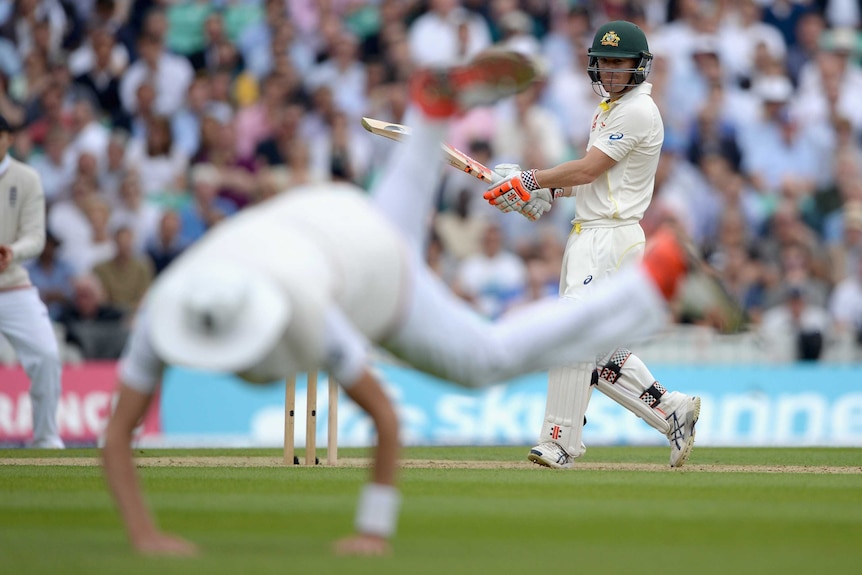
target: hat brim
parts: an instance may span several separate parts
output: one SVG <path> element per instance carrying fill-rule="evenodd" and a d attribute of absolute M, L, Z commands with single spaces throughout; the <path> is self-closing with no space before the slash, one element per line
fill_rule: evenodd
<path fill-rule="evenodd" d="M 246 269 L 247 295 L 241 314 L 230 329 L 218 334 L 205 333 L 195 329 L 186 319 L 185 306 L 189 297 L 189 280 L 192 276 L 189 270 L 180 270 L 172 274 L 169 269 L 154 288 L 149 304 L 151 317 L 150 332 L 152 342 L 157 354 L 167 363 L 206 370 L 236 373 L 250 368 L 266 356 L 281 337 L 290 319 L 290 305 L 285 295 L 272 280 Z"/>

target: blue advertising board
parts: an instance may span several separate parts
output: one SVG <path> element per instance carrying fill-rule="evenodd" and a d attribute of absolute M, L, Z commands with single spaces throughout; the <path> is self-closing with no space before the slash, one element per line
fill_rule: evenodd
<path fill-rule="evenodd" d="M 654 375 L 668 388 L 702 396 L 703 407 L 698 429 L 698 444 L 717 446 L 862 446 L 862 365 L 799 364 L 775 366 L 651 366 Z M 526 445 L 535 442 L 545 412 L 546 374 L 534 374 L 480 390 L 462 388 L 410 369 L 380 364 L 378 368 L 400 413 L 404 443 L 408 445 Z M 166 374 L 162 400 L 163 445 L 225 445 L 280 446 L 283 442 L 285 386 L 283 382 L 262 386 L 248 385 L 232 377 L 172 367 Z M 583 438 L 588 445 L 665 445 L 666 439 L 642 421 L 600 393 L 593 392 Z M 368 446 L 374 441 L 370 420 L 341 392 L 338 408 L 338 445 L 343 446 Z M 317 417 L 318 445 L 326 444 L 326 374 L 321 374 Z M 297 378 L 296 444 L 304 443 L 305 377 Z"/>

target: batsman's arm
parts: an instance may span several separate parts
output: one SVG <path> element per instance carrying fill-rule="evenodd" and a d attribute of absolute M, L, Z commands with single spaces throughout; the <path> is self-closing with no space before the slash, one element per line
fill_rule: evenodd
<path fill-rule="evenodd" d="M 127 534 L 134 549 L 143 554 L 188 556 L 197 554 L 198 550 L 195 545 L 181 538 L 163 533 L 158 528 L 151 512 L 144 500 L 138 476 L 135 467 L 131 446 L 134 430 L 149 409 L 153 396 L 133 389 L 120 382 L 118 400 L 107 426 L 102 454 L 103 469 L 108 486 L 121 515 Z"/>
<path fill-rule="evenodd" d="M 607 155 L 594 145 L 583 158 L 562 163 L 549 169 L 537 170 L 534 175 L 536 180 L 541 187 L 548 188 L 566 188 L 590 183 L 609 170 L 616 164 L 616 160 Z"/>

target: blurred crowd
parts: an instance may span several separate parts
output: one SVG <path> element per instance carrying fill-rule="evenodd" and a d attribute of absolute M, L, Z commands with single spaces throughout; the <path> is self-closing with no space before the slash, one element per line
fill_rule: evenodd
<path fill-rule="evenodd" d="M 56 323 L 87 358 L 117 357 L 124 332 L 152 279 L 217 222 L 270 197 L 308 183 L 331 180 L 350 181 L 368 189 L 396 144 L 363 132 L 360 116 L 402 122 L 407 102 L 406 83 L 414 67 L 460 61 L 495 43 L 540 56 L 550 72 L 542 83 L 494 107 L 472 111 L 454 122 L 448 141 L 487 165 L 506 162 L 541 168 L 583 155 L 597 101 L 586 72 L 586 52 L 596 28 L 609 19 L 631 19 L 645 30 L 655 59 L 649 79 L 665 122 L 665 143 L 651 206 L 643 223 L 648 234 L 669 217 L 683 223 L 759 331 L 768 334 L 799 333 L 796 359 L 816 359 L 833 336 L 862 337 L 862 49 L 860 3 L 853 0 L 79 0 L 0 0 L 0 113 L 18 129 L 12 154 L 40 172 L 48 204 L 49 245 L 28 268 Z M 481 201 L 484 184 L 447 167 L 439 195 L 438 214 L 429 225 L 428 259 L 444 280 L 490 318 L 532 299 L 557 292 L 562 252 L 576 206 L 564 198 L 538 223 L 500 212 Z M 696 322 L 683 304 L 676 311 L 679 322 Z"/>

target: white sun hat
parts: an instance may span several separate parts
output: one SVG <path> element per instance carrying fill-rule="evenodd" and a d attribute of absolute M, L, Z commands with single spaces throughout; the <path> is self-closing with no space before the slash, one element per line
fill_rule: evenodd
<path fill-rule="evenodd" d="M 165 276 L 157 282 L 149 301 L 152 342 L 157 354 L 167 363 L 209 370 L 235 373 L 251 368 L 268 354 L 280 339 L 290 319 L 291 311 L 287 296 L 272 280 L 259 272 L 242 265 L 219 262 L 166 271 Z"/>

